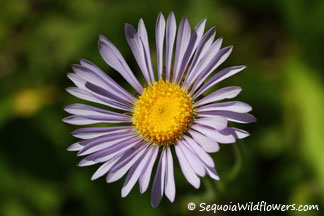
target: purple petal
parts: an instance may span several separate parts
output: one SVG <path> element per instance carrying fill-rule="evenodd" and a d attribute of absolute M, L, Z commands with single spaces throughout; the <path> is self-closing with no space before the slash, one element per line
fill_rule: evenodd
<path fill-rule="evenodd" d="M 140 191 L 142 193 L 144 193 L 147 189 L 149 185 L 151 175 L 153 167 L 157 157 L 159 149 L 159 147 L 154 147 L 153 151 L 152 151 L 150 159 L 145 168 L 143 171 L 143 172 L 139 179 Z"/>
<path fill-rule="evenodd" d="M 249 136 L 249 133 L 248 132 L 241 129 L 236 128 L 232 127 L 227 127 L 229 128 L 224 129 L 230 133 L 232 133 L 236 139 L 241 139 L 245 138 Z"/>
<path fill-rule="evenodd" d="M 138 25 L 138 35 L 139 35 L 142 42 L 143 47 L 145 56 L 145 61 L 147 69 L 148 70 L 151 81 L 154 81 L 155 79 L 153 70 L 152 65 L 151 55 L 150 53 L 149 42 L 145 25 L 143 19 L 140 19 Z"/>
<path fill-rule="evenodd" d="M 137 137 L 131 137 L 127 139 L 120 140 L 120 142 L 115 143 L 108 146 L 88 156 L 87 155 L 87 160 L 91 160 L 97 162 L 105 162 L 120 154 L 124 154 L 126 152 L 130 149 L 136 149 L 141 143 L 142 139 Z"/>
<path fill-rule="evenodd" d="M 189 164 L 189 163 L 187 159 L 178 144 L 176 145 L 175 146 L 175 150 L 179 161 L 180 167 L 182 171 L 182 172 L 189 183 L 193 185 L 196 189 L 198 189 L 200 185 L 200 180 L 196 174 L 195 173 L 195 172 Z"/>
<path fill-rule="evenodd" d="M 131 70 L 123 57 L 119 51 L 108 39 L 101 35 L 98 42 L 100 53 L 103 59 L 104 59 L 107 64 L 120 73 L 123 77 L 137 92 L 141 94 L 143 90 L 143 88 L 136 78 Z"/>
<path fill-rule="evenodd" d="M 203 19 L 203 20 L 199 22 L 192 32 L 190 37 L 190 41 L 189 42 L 182 61 L 180 67 L 178 76 L 176 78 L 176 84 L 179 84 L 182 79 L 183 75 L 185 72 L 187 68 L 187 66 L 193 54 L 202 38 L 205 26 L 206 20 L 207 19 Z"/>
<path fill-rule="evenodd" d="M 84 146 L 80 145 L 78 141 L 77 143 L 75 143 L 71 145 L 66 149 L 69 151 L 77 151 L 81 150 Z"/>
<path fill-rule="evenodd" d="M 96 65 L 88 60 L 82 59 L 80 62 L 82 66 L 86 67 L 91 70 L 103 79 L 108 85 L 110 90 L 114 92 L 116 93 L 114 94 L 118 94 L 122 95 L 127 98 L 127 99 L 130 103 L 134 103 L 136 100 L 136 98 L 111 78 Z"/>
<path fill-rule="evenodd" d="M 80 142 L 80 145 L 83 145 L 84 147 L 78 154 L 78 156 L 86 155 L 106 148 L 114 145 L 118 143 L 118 144 L 133 137 L 137 136 L 134 132 L 130 131 L 126 131 L 128 132 L 117 132 L 97 138 L 86 140 Z"/>
<path fill-rule="evenodd" d="M 91 160 L 87 160 L 89 159 L 85 158 L 81 160 L 78 164 L 78 166 L 82 167 L 86 166 L 90 166 L 99 163 Z"/>
<path fill-rule="evenodd" d="M 146 63 L 146 59 L 143 42 L 133 26 L 129 24 L 125 24 L 125 32 L 127 41 L 140 68 L 142 72 L 147 83 L 151 83 L 152 85 L 152 79 L 150 76 L 150 74 Z"/>
<path fill-rule="evenodd" d="M 107 182 L 108 183 L 116 181 L 120 179 L 129 169 L 137 160 L 139 158 L 146 152 L 148 145 L 143 143 L 140 147 L 127 157 L 123 157 L 119 160 L 121 161 L 115 165 L 107 176 L 106 180 Z"/>
<path fill-rule="evenodd" d="M 101 165 L 93 175 L 92 174 L 91 180 L 94 180 L 99 178 L 104 175 L 116 164 L 119 159 L 120 159 L 121 155 L 119 155 L 115 157 Z"/>
<path fill-rule="evenodd" d="M 212 93 L 195 103 L 195 106 L 199 106 L 221 100 L 226 99 L 230 99 L 235 97 L 243 90 L 239 87 L 237 86 L 234 86 L 230 87 L 226 87 L 218 90 Z"/>
<path fill-rule="evenodd" d="M 127 176 L 123 186 L 122 188 L 121 195 L 122 197 L 126 197 L 134 186 L 139 178 L 147 162 L 150 158 L 153 147 L 149 147 L 145 154 L 140 158 L 137 161 L 131 168 Z"/>
<path fill-rule="evenodd" d="M 170 80 L 171 70 L 171 66 L 173 51 L 174 44 L 176 33 L 176 29 L 177 29 L 175 17 L 173 12 L 171 12 L 168 17 L 167 21 L 166 30 L 166 80 Z"/>
<path fill-rule="evenodd" d="M 70 73 L 69 72 L 68 77 L 80 90 L 76 92 L 76 96 L 80 98 L 99 103 L 118 109 L 129 111 L 131 111 L 130 105 L 125 103 L 123 104 L 116 100 L 112 99 L 111 94 L 107 94 L 107 91 L 98 86 L 88 82 L 88 81 L 82 78 L 78 75 L 76 74 Z M 69 91 L 73 96 L 74 94 Z M 85 97 L 87 98 L 82 98 Z"/>
<path fill-rule="evenodd" d="M 188 20 L 185 16 L 180 22 L 177 37 L 176 46 L 176 50 L 174 63 L 173 78 L 173 82 L 175 82 L 178 76 L 181 64 L 182 61 L 186 50 L 188 46 L 191 34 L 191 28 Z"/>
<path fill-rule="evenodd" d="M 247 67 L 243 66 L 234 66 L 232 67 L 226 68 L 217 73 L 206 82 L 199 90 L 195 93 L 194 98 L 196 98 L 206 91 L 207 90 L 216 84 L 233 75 L 245 69 Z"/>
<path fill-rule="evenodd" d="M 85 85 L 86 81 L 77 75 L 78 74 L 72 73 L 68 73 L 67 76 L 77 87 L 83 90 L 85 90 Z"/>
<path fill-rule="evenodd" d="M 235 128 L 230 128 L 233 129 L 236 135 L 237 140 L 238 139 L 242 139 L 248 137 L 250 135 L 249 132 L 245 131 L 241 129 Z"/>
<path fill-rule="evenodd" d="M 132 109 L 132 103 L 131 103 L 123 98 L 119 94 L 115 94 L 111 93 L 111 91 L 106 90 L 107 86 L 104 80 L 100 78 L 100 77 L 90 70 L 85 67 L 79 65 L 75 65 L 74 64 L 73 69 L 76 73 L 77 74 L 68 74 L 68 76 L 75 84 L 79 88 L 87 91 L 92 95 L 102 101 L 103 101 L 110 106 L 117 109 L 123 109 L 121 110 L 131 111 Z M 100 87 L 100 86 L 104 86 L 105 88 Z"/>
<path fill-rule="evenodd" d="M 205 167 L 208 175 L 212 178 L 216 180 L 220 180 L 220 179 L 214 167 L 210 167 L 206 165 Z"/>
<path fill-rule="evenodd" d="M 197 79 L 197 82 L 195 82 L 191 92 L 193 94 L 207 78 L 212 72 L 228 58 L 232 51 L 232 46 L 228 47 L 226 47 L 220 50 L 217 53 L 210 61 L 210 62 L 206 68 L 200 73 Z"/>
<path fill-rule="evenodd" d="M 105 135 L 111 134 L 117 132 L 123 132 L 127 131 L 132 130 L 133 127 L 131 126 L 117 126 L 113 127 L 100 127 L 82 128 L 78 129 L 72 132 L 72 135 L 78 138 L 84 139 L 88 139 L 95 138 Z"/>
<path fill-rule="evenodd" d="M 81 99 L 92 102 L 98 103 L 103 105 L 110 106 L 107 103 L 95 97 L 87 91 L 79 88 L 77 87 L 70 87 L 65 90 L 68 92 L 72 95 Z"/>
<path fill-rule="evenodd" d="M 205 117 L 222 116 L 224 117 L 229 121 L 241 123 L 252 123 L 256 121 L 256 118 L 252 115 L 248 113 L 239 113 L 228 111 L 206 111 L 208 112 L 198 113 L 199 118 L 200 117 Z"/>
<path fill-rule="evenodd" d="M 197 109 L 197 112 L 212 111 L 230 111 L 240 113 L 246 113 L 251 111 L 252 109 L 253 108 L 249 105 L 243 102 L 237 101 L 229 101 L 231 102 L 227 102 L 212 104 L 206 105 L 201 107 Z"/>
<path fill-rule="evenodd" d="M 184 82 L 184 86 L 187 90 L 189 86 L 187 84 L 188 79 L 192 76 L 192 71 L 196 71 L 195 70 L 198 64 L 202 58 L 206 53 L 209 49 L 213 42 L 216 32 L 215 27 L 213 27 L 206 32 L 199 43 L 193 59 L 189 68 L 188 71 L 187 75 Z"/>
<path fill-rule="evenodd" d="M 99 74 L 88 68 L 84 66 L 80 65 L 73 65 L 73 70 L 80 78 L 84 80 L 84 86 L 86 83 L 90 83 L 96 86 L 98 86 L 105 90 L 105 94 L 103 96 L 107 97 L 114 100 L 118 101 L 122 104 L 128 106 L 126 105 L 130 105 L 136 100 L 128 101 L 127 98 L 128 94 L 124 94 L 123 91 L 120 90 L 112 85 L 110 84 L 113 84 L 110 79 L 107 78 L 107 75 L 103 77 L 106 74 L 101 71 L 102 73 L 103 74 L 99 73 Z"/>
<path fill-rule="evenodd" d="M 189 130 L 189 132 L 193 139 L 207 152 L 211 153 L 219 151 L 219 144 L 214 140 L 210 138 L 203 135 L 202 134 L 192 130 Z"/>
<path fill-rule="evenodd" d="M 151 204 L 153 208 L 156 208 L 159 204 L 162 198 L 164 190 L 165 175 L 166 165 L 166 149 L 164 148 L 161 154 L 159 162 L 153 184 L 152 188 L 151 197 Z"/>
<path fill-rule="evenodd" d="M 202 177 L 206 175 L 205 170 L 203 164 L 197 155 L 193 152 L 192 153 L 192 149 L 187 148 L 189 147 L 185 144 L 185 141 L 181 140 L 183 141 L 179 141 L 177 145 L 180 147 L 189 164 L 192 168 L 196 174 Z"/>
<path fill-rule="evenodd" d="M 207 136 L 213 139 L 217 142 L 222 143 L 233 143 L 236 141 L 234 136 L 232 134 L 228 133 L 222 133 L 222 131 L 218 131 L 213 129 L 213 128 L 207 126 L 199 125 L 192 125 L 192 128 L 198 131 L 206 136 Z"/>
<path fill-rule="evenodd" d="M 98 76 L 89 69 L 85 67 L 80 65 L 74 64 L 72 67 L 72 68 L 76 75 L 82 79 L 86 82 L 90 82 L 98 86 L 103 86 L 107 87 L 105 81 Z"/>
<path fill-rule="evenodd" d="M 89 116 L 72 115 L 63 119 L 64 122 L 69 124 L 78 125 L 85 125 L 101 123 L 131 123 L 132 121 L 130 117 L 121 117 L 117 116 L 113 117 L 107 117 L 99 116 L 91 115 L 93 116 L 87 115 Z"/>
<path fill-rule="evenodd" d="M 160 79 L 162 78 L 163 66 L 163 47 L 165 32 L 165 19 L 162 13 L 159 13 L 157 20 L 155 31 L 156 46 L 157 58 L 158 75 L 158 79 Z"/>
<path fill-rule="evenodd" d="M 93 84 L 89 82 L 86 82 L 85 85 L 87 91 L 90 91 L 90 93 L 94 93 L 97 98 L 106 102 L 111 107 L 117 109 L 128 111 L 132 111 L 133 104 L 125 103 L 126 102 L 121 102 L 121 100 L 117 98 L 113 99 L 112 98 L 110 95 L 112 94 L 99 86 Z"/>
<path fill-rule="evenodd" d="M 168 147 L 167 149 L 166 156 L 167 160 L 166 168 L 165 185 L 165 193 L 168 198 L 171 201 L 169 202 L 173 202 L 175 198 L 175 194 L 176 192 L 174 176 L 173 161 L 172 155 L 170 147 Z"/>
<path fill-rule="evenodd" d="M 227 122 L 226 118 L 219 116 L 218 117 L 202 118 L 197 119 L 196 118 L 195 123 L 201 124 L 199 125 L 204 125 L 209 126 L 217 130 L 222 130 L 227 127 Z"/>
<path fill-rule="evenodd" d="M 93 116 L 111 117 L 116 117 L 127 118 L 131 117 L 129 116 L 128 115 L 110 111 L 94 107 L 89 105 L 81 104 L 75 103 L 77 104 L 72 104 L 65 107 L 64 110 L 69 113 L 72 114 L 82 116 L 90 116 L 95 115 Z"/>
<path fill-rule="evenodd" d="M 223 49 L 221 53 L 220 50 L 220 49 L 222 42 L 222 38 L 218 39 L 213 43 L 205 54 L 198 63 L 196 67 L 192 70 L 190 74 L 192 76 L 188 77 L 187 84 L 188 88 L 190 86 L 197 81 L 200 81 L 196 78 L 201 77 L 201 74 L 205 74 L 209 72 L 214 66 L 215 65 L 215 61 L 220 60 L 218 59 L 222 56 L 219 54 L 223 54 L 224 50 Z"/>
<path fill-rule="evenodd" d="M 214 162 L 210 155 L 205 152 L 203 148 L 196 143 L 196 141 L 191 138 L 187 136 L 184 136 L 184 138 L 186 142 L 184 142 L 187 146 L 188 147 L 193 151 L 191 152 L 195 152 L 196 154 L 200 159 L 202 161 L 206 164 L 211 167 L 214 167 Z"/>

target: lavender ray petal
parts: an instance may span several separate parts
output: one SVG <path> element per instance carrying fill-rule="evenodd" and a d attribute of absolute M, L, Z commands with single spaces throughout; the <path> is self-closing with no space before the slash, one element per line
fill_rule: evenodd
<path fill-rule="evenodd" d="M 222 38 L 220 38 L 216 40 L 205 53 L 204 55 L 198 63 L 196 67 L 192 70 L 190 74 L 192 76 L 188 77 L 187 84 L 188 87 L 192 85 L 196 81 L 198 81 L 197 77 L 201 77 L 201 74 L 205 74 L 215 65 L 214 62 L 214 61 L 219 59 L 220 55 L 219 56 L 220 49 L 222 42 Z M 223 52 L 222 50 L 221 55 Z"/>
<path fill-rule="evenodd" d="M 153 70 L 151 57 L 149 45 L 149 42 L 145 25 L 143 19 L 140 19 L 139 23 L 138 24 L 138 35 L 139 35 L 142 42 L 143 47 L 145 56 L 145 60 L 147 68 L 150 78 L 150 79 L 152 83 L 155 79 Z"/>
<path fill-rule="evenodd" d="M 170 201 L 170 202 L 174 202 L 176 192 L 174 176 L 173 160 L 171 151 L 170 147 L 167 148 L 166 157 L 166 167 L 165 186 L 165 194 Z"/>
<path fill-rule="evenodd" d="M 178 75 L 176 78 L 176 84 L 179 84 L 181 81 L 184 73 L 185 73 L 187 66 L 201 39 L 203 35 L 204 30 L 206 21 L 206 19 L 202 19 L 204 20 L 200 21 L 191 33 L 190 39 L 186 50 L 182 61 L 180 67 Z"/>
<path fill-rule="evenodd" d="M 72 95 L 81 99 L 92 102 L 100 104 L 107 106 L 111 106 L 110 105 L 103 101 L 95 97 L 87 91 L 79 88 L 77 87 L 70 87 L 65 90 L 68 92 Z"/>
<path fill-rule="evenodd" d="M 189 130 L 189 132 L 192 137 L 205 151 L 209 153 L 218 152 L 220 148 L 218 143 L 214 140 L 204 135 L 193 130 Z"/>
<path fill-rule="evenodd" d="M 158 75 L 158 79 L 160 79 L 162 78 L 163 66 L 163 48 L 165 32 L 165 28 L 166 22 L 165 24 L 165 19 L 162 13 L 159 13 L 157 20 L 155 31 L 156 48 L 157 58 Z"/>
<path fill-rule="evenodd" d="M 123 155 L 118 155 L 116 156 L 110 160 L 101 165 L 92 176 L 91 179 L 91 180 L 95 180 L 99 178 L 109 172 L 109 171 L 118 161 L 121 157 Z"/>
<path fill-rule="evenodd" d="M 82 59 L 81 61 L 80 59 L 80 64 L 85 67 L 86 67 L 91 70 L 99 76 L 109 85 L 111 90 L 115 92 L 115 94 L 119 94 L 122 95 L 127 98 L 127 101 L 131 102 L 129 103 L 134 103 L 136 100 L 136 98 L 121 86 L 116 82 L 109 76 L 104 72 L 96 65 L 88 60 Z"/>
<path fill-rule="evenodd" d="M 183 143 L 186 144 L 188 148 L 190 148 L 199 158 L 202 161 L 209 166 L 214 167 L 214 162 L 211 156 L 207 153 L 205 151 L 201 146 L 196 143 L 196 141 L 188 136 L 184 136 L 185 141 L 187 141 Z"/>
<path fill-rule="evenodd" d="M 150 158 L 151 153 L 153 149 L 153 147 L 149 147 L 145 154 L 140 158 L 139 158 L 129 171 L 123 186 L 122 188 L 121 195 L 122 197 L 126 197 L 134 186 L 139 178 L 145 166 Z"/>
<path fill-rule="evenodd" d="M 92 91 L 98 89 L 99 87 L 93 84 L 91 84 L 76 74 L 72 73 L 68 73 L 68 77 L 80 90 L 77 92 L 73 92 L 77 94 L 76 96 L 82 99 L 84 98 L 82 97 L 86 97 L 86 100 L 103 104 L 114 108 L 128 111 L 132 109 L 128 106 L 123 105 L 119 102 L 110 98 L 110 97 L 106 95 L 102 96 L 103 93 L 100 94 L 100 91 Z M 87 88 L 90 86 L 94 86 L 93 87 L 92 89 Z M 74 95 L 72 91 L 72 93 L 69 91 L 72 95 Z"/>
<path fill-rule="evenodd" d="M 106 84 L 103 79 L 99 78 L 101 77 L 99 76 L 89 69 L 85 67 L 80 65 L 75 64 L 71 66 L 73 67 L 72 68 L 75 73 L 78 77 L 86 82 L 90 82 L 98 86 L 105 86 Z"/>
<path fill-rule="evenodd" d="M 99 163 L 97 162 L 96 162 L 92 160 L 91 160 L 88 158 L 89 156 L 81 160 L 78 164 L 78 166 L 82 167 L 86 166 L 90 166 Z"/>
<path fill-rule="evenodd" d="M 111 134 L 117 132 L 123 132 L 128 131 L 133 129 L 133 127 L 131 126 L 117 126 L 113 127 L 97 127 L 83 128 L 77 129 L 74 131 L 72 133 L 73 136 L 82 139 L 90 139 L 99 137 L 105 135 Z"/>
<path fill-rule="evenodd" d="M 171 65 L 173 53 L 173 51 L 175 39 L 177 28 L 176 24 L 176 20 L 173 12 L 171 12 L 168 16 L 166 28 L 166 80 L 170 80 L 171 72 Z"/>
<path fill-rule="evenodd" d="M 217 173 L 215 168 L 213 167 L 207 166 L 206 164 L 205 168 L 207 172 L 208 175 L 212 178 L 216 180 L 220 180 L 220 179 Z"/>
<path fill-rule="evenodd" d="M 166 151 L 165 147 L 162 151 L 156 173 L 153 183 L 151 194 L 151 204 L 153 208 L 156 208 L 159 204 L 162 198 L 164 190 L 165 175 L 166 165 Z"/>
<path fill-rule="evenodd" d="M 228 87 L 222 88 L 214 92 L 203 98 L 195 103 L 195 106 L 200 106 L 217 101 L 225 99 L 230 99 L 236 97 L 242 90 L 242 88 L 237 86 L 230 86 L 232 87 Z M 199 93 L 198 96 L 200 95 Z M 193 97 L 196 98 L 198 97 Z"/>
<path fill-rule="evenodd" d="M 84 86 L 85 82 L 84 79 L 83 79 L 76 74 L 71 72 L 72 73 L 68 73 L 67 76 L 75 85 L 76 86 L 81 89 L 84 90 L 85 90 Z"/>
<path fill-rule="evenodd" d="M 86 72 L 82 71 L 79 69 L 74 69 L 78 74 L 69 73 L 68 76 L 74 83 L 77 87 L 88 92 L 89 94 L 98 99 L 105 102 L 106 105 L 113 107 L 117 109 L 121 109 L 125 110 L 126 109 L 127 111 L 131 110 L 131 105 L 128 101 L 124 100 L 125 101 L 120 101 L 120 97 L 117 96 L 98 86 L 99 85 L 104 85 L 102 81 L 94 81 L 95 78 L 92 78 L 97 75 L 93 74 L 91 76 L 91 72 Z M 97 85 L 93 84 L 87 80 L 91 80 L 93 82 L 97 84 Z M 76 68 L 76 66 L 73 67 Z M 81 67 L 83 66 L 78 66 Z"/>
<path fill-rule="evenodd" d="M 100 143 L 106 141 L 113 140 L 117 137 L 124 136 L 130 134 L 135 135 L 134 131 L 130 128 L 129 129 L 125 129 L 121 131 L 119 130 L 112 130 L 109 134 L 98 137 L 94 137 L 90 139 L 83 140 L 79 142 L 80 145 L 85 146 L 89 145 L 91 143 Z M 111 127 L 114 128 L 118 128 L 118 126 L 116 127 Z M 83 128 L 86 129 L 92 129 L 90 128 Z M 82 130 L 81 128 L 80 130 Z"/>
<path fill-rule="evenodd" d="M 131 70 L 123 57 L 119 51 L 108 39 L 101 35 L 99 39 L 98 45 L 99 47 L 100 53 L 102 57 L 108 65 L 120 73 L 123 77 L 137 92 L 141 94 L 143 90 L 143 88 L 136 78 Z"/>
<path fill-rule="evenodd" d="M 252 123 L 256 121 L 256 118 L 252 115 L 248 113 L 239 113 L 228 111 L 206 111 L 208 112 L 198 113 L 198 117 L 207 117 L 218 116 L 222 116 L 226 118 L 229 121 L 240 123 Z"/>
<path fill-rule="evenodd" d="M 85 84 L 86 90 L 87 90 L 94 93 L 101 99 L 107 102 L 108 103 L 114 108 L 130 111 L 132 111 L 133 104 L 132 104 L 128 102 L 126 103 L 124 99 L 124 101 L 117 97 L 114 97 L 110 92 L 105 89 L 93 84 L 89 82 L 86 82 Z"/>
<path fill-rule="evenodd" d="M 95 115 L 93 116 L 112 117 L 117 117 L 126 118 L 130 117 L 128 115 L 115 112 L 98 108 L 88 105 L 76 103 L 77 104 L 72 104 L 65 107 L 64 110 L 69 113 L 72 114 L 82 116 L 88 116 Z"/>
<path fill-rule="evenodd" d="M 228 127 L 224 130 L 226 131 L 233 134 L 236 139 L 242 139 L 248 137 L 250 135 L 249 132 L 245 131 L 244 130 L 232 127 Z"/>
<path fill-rule="evenodd" d="M 102 100 L 102 96 L 101 98 L 99 98 L 94 95 L 96 93 L 86 87 L 86 84 L 89 83 L 87 77 L 82 75 L 81 73 L 75 74 L 77 73 L 69 73 L 67 76 L 78 88 L 86 91 L 94 97 L 106 102 L 107 100 L 109 101 L 116 101 L 112 99 L 111 94 L 107 95 L 104 95 L 104 99 L 106 99 L 106 100 Z M 103 85 L 101 82 L 99 85 Z M 92 84 L 95 86 L 98 86 L 96 85 Z M 89 79 L 91 80 L 90 77 Z M 98 81 L 97 84 L 99 83 Z"/>
<path fill-rule="evenodd" d="M 230 111 L 240 113 L 246 113 L 251 111 L 252 109 L 253 108 L 249 105 L 243 102 L 237 101 L 228 101 L 230 102 L 225 102 L 212 104 L 206 105 L 201 107 L 197 109 L 197 112 L 214 111 Z"/>
<path fill-rule="evenodd" d="M 146 152 L 148 145 L 149 144 L 140 143 L 141 145 L 140 147 L 127 157 L 124 158 L 124 157 L 120 159 L 120 162 L 115 165 L 107 176 L 106 181 L 108 183 L 116 181 L 123 177 L 124 175 L 129 169 L 136 161 L 139 157 Z"/>
<path fill-rule="evenodd" d="M 189 163 L 187 160 L 187 159 L 178 144 L 176 145 L 175 146 L 175 152 L 176 150 L 177 157 L 179 161 L 180 167 L 182 171 L 182 172 L 189 183 L 193 185 L 196 189 L 198 189 L 200 185 L 200 180 L 196 174 L 195 173 L 195 172 L 189 164 Z"/>
<path fill-rule="evenodd" d="M 184 141 L 182 140 L 183 141 L 179 141 L 178 144 L 187 160 L 189 164 L 196 174 L 202 177 L 205 176 L 206 173 L 202 162 L 201 161 L 193 151 L 192 153 L 192 150 L 188 148 Z"/>
<path fill-rule="evenodd" d="M 232 51 L 232 46 L 228 47 L 226 47 L 220 50 L 219 51 L 211 60 L 207 67 L 200 73 L 197 79 L 198 81 L 194 83 L 194 85 L 191 91 L 192 94 L 196 91 L 207 78 L 212 72 L 228 58 Z"/>
<path fill-rule="evenodd" d="M 146 165 L 139 179 L 140 192 L 143 193 L 146 191 L 149 185 L 151 175 L 153 167 L 157 157 L 159 150 L 159 148 L 158 147 L 154 147 L 151 154 L 150 158 L 151 158 L 147 164 Z"/>
<path fill-rule="evenodd" d="M 92 142 L 88 142 L 85 146 L 78 154 L 78 156 L 81 156 L 91 154 L 95 152 L 100 152 L 104 153 L 103 150 L 106 149 L 110 150 L 110 147 L 118 145 L 121 145 L 119 146 L 130 144 L 139 140 L 142 140 L 139 138 L 135 136 L 137 135 L 126 133 L 117 133 L 113 135 L 109 135 L 102 137 L 94 139 Z"/>
<path fill-rule="evenodd" d="M 77 142 L 71 145 L 67 148 L 67 151 L 77 151 L 81 150 L 84 146 L 80 145 L 79 142 Z"/>
<path fill-rule="evenodd" d="M 85 125 L 101 123 L 130 123 L 132 122 L 131 117 L 118 117 L 120 116 L 112 117 L 107 117 L 91 115 L 85 116 L 76 115 L 72 115 L 65 118 L 62 120 L 66 123 L 76 125 Z"/>
<path fill-rule="evenodd" d="M 100 87 L 105 90 L 105 94 L 103 96 L 107 97 L 114 100 L 118 101 L 123 104 L 126 105 L 132 104 L 135 101 L 129 101 L 125 98 L 128 94 L 125 97 L 124 93 L 117 88 L 112 85 L 111 84 L 110 80 L 106 78 L 108 77 L 102 78 L 102 75 L 97 73 L 90 69 L 84 66 L 80 65 L 73 65 L 72 67 L 74 72 L 82 79 L 84 80 L 84 84 L 89 83 L 90 83 L 96 86 Z M 106 74 L 101 71 L 104 75 Z"/>
<path fill-rule="evenodd" d="M 99 98 L 100 100 L 104 101 L 111 107 L 117 109 L 128 111 L 132 111 L 132 107 L 133 105 L 128 103 L 128 104 L 121 102 L 122 101 L 117 98 L 115 100 L 108 96 L 111 95 L 108 91 L 102 88 L 101 87 L 88 82 L 85 83 L 86 90 L 93 94 L 95 94 L 95 97 Z"/>
<path fill-rule="evenodd" d="M 215 27 L 214 27 L 210 29 L 205 33 L 197 47 L 194 57 L 188 70 L 187 75 L 184 82 L 184 86 L 187 90 L 188 88 L 187 81 L 191 78 L 192 74 L 191 72 L 196 70 L 196 68 L 201 59 L 205 56 L 206 53 L 209 49 L 212 44 L 215 37 L 216 32 Z"/>
<path fill-rule="evenodd" d="M 245 66 L 234 66 L 232 67 L 226 68 L 218 72 L 212 77 L 196 92 L 193 97 L 195 99 L 207 90 L 213 86 L 229 77 L 234 75 L 239 72 L 245 69 L 247 67 Z"/>
<path fill-rule="evenodd" d="M 198 124 L 208 126 L 214 128 L 216 130 L 222 130 L 227 127 L 227 123 L 228 123 L 226 118 L 219 116 L 215 117 L 205 118 L 200 118 L 195 120 L 195 123 Z"/>
<path fill-rule="evenodd" d="M 230 143 L 234 143 L 236 140 L 234 136 L 232 134 L 223 132 L 221 131 L 214 130 L 213 128 L 207 126 L 201 125 L 192 125 L 192 127 L 191 128 L 196 130 L 197 131 L 198 131 L 206 136 L 210 137 L 211 138 L 217 142 L 219 143 L 223 143 L 225 144 Z"/>
<path fill-rule="evenodd" d="M 174 62 L 173 78 L 173 82 L 175 82 L 177 77 L 178 77 L 179 72 L 182 60 L 183 60 L 184 55 L 189 43 L 191 34 L 191 28 L 188 20 L 185 16 L 180 22 L 178 32 L 176 44 L 176 50 Z"/>
<path fill-rule="evenodd" d="M 139 138 L 134 137 L 136 138 L 132 138 L 125 140 L 123 140 L 111 146 L 109 146 L 105 148 L 90 155 L 88 159 L 97 162 L 104 162 L 111 159 L 112 158 L 117 155 L 122 154 L 126 152 L 131 149 L 135 149 L 139 147 L 141 143 L 139 143 L 143 140 Z"/>
<path fill-rule="evenodd" d="M 133 26 L 129 24 L 125 24 L 125 32 L 127 41 L 129 45 L 136 60 L 138 65 L 140 68 L 144 77 L 147 82 L 152 84 L 152 81 L 149 72 L 146 62 L 145 58 L 145 53 L 144 46 L 140 37 Z"/>

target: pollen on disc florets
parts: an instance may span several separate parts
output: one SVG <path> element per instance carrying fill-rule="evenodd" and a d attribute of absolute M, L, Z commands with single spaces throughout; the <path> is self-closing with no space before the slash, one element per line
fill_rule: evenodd
<path fill-rule="evenodd" d="M 194 117 L 194 108 L 192 99 L 185 89 L 168 81 L 159 80 L 159 82 L 155 82 L 144 89 L 144 91 L 135 104 L 133 116 L 133 123 L 135 126 L 137 132 L 147 140 L 158 145 L 167 145 L 174 144 L 177 139 L 181 138 L 184 133 L 192 122 Z"/>

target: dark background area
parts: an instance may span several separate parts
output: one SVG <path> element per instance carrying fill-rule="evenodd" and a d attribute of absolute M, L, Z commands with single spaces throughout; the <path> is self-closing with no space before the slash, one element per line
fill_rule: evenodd
<path fill-rule="evenodd" d="M 266 201 L 270 203 L 293 204 L 318 204 L 320 209 L 324 209 L 324 87 L 323 82 L 324 74 L 323 47 L 324 29 L 324 1 L 279 0 L 269 1 L 245 0 L 161 1 L 125 1 L 82 0 L 78 1 L 22 0 L 1 0 L 0 15 L 0 207 L 0 216 L 64 215 L 210 215 L 197 211 L 189 212 L 186 205 L 190 201 L 222 204 Z M 258 120 L 255 124 L 238 126 L 249 131 L 251 136 L 234 145 L 222 145 L 220 152 L 212 154 L 221 180 L 216 182 L 204 177 L 200 190 L 196 190 L 186 182 L 176 161 L 175 175 L 177 194 L 173 205 L 164 197 L 159 207 L 153 210 L 150 204 L 150 189 L 142 196 L 136 186 L 127 198 L 121 198 L 120 193 L 123 181 L 106 185 L 104 178 L 92 182 L 90 178 L 97 166 L 81 168 L 76 166 L 79 160 L 73 152 L 67 152 L 66 148 L 77 140 L 69 133 L 77 128 L 63 123 L 61 119 L 68 115 L 62 110 L 65 105 L 81 101 L 66 93 L 65 88 L 73 85 L 65 75 L 71 70 L 71 64 L 78 63 L 80 58 L 85 58 L 97 64 L 120 83 L 124 83 L 117 73 L 107 66 L 101 58 L 97 46 L 98 34 L 106 35 L 120 50 L 134 71 L 139 75 L 139 70 L 124 36 L 124 22 L 136 25 L 139 19 L 143 18 L 148 31 L 152 55 L 156 56 L 154 33 L 156 18 L 161 10 L 166 18 L 170 11 L 174 11 L 178 23 L 183 16 L 187 16 L 193 28 L 202 18 L 208 18 L 206 29 L 216 25 L 217 37 L 224 37 L 223 46 L 234 45 L 232 55 L 221 67 L 236 65 L 247 65 L 247 69 L 217 86 L 213 90 L 224 86 L 239 85 L 244 89 L 238 98 L 254 106 L 252 113 Z M 321 210 L 306 212 L 291 211 L 281 212 L 272 212 L 272 215 L 321 215 Z M 263 212 L 236 212 L 232 215 L 263 215 Z M 229 212 L 218 212 L 218 215 L 229 215 Z"/>

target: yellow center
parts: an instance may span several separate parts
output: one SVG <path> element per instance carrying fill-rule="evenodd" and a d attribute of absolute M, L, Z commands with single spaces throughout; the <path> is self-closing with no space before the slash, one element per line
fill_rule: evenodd
<path fill-rule="evenodd" d="M 136 102 L 133 115 L 133 123 L 138 133 L 146 139 L 154 144 L 163 145 L 169 145 L 175 143 L 175 141 L 181 137 L 193 120 L 194 116 L 194 108 L 192 100 L 186 91 L 186 90 L 174 84 L 161 80 L 158 82 L 154 82 L 153 86 L 149 86 L 145 88 L 142 94 Z"/>

